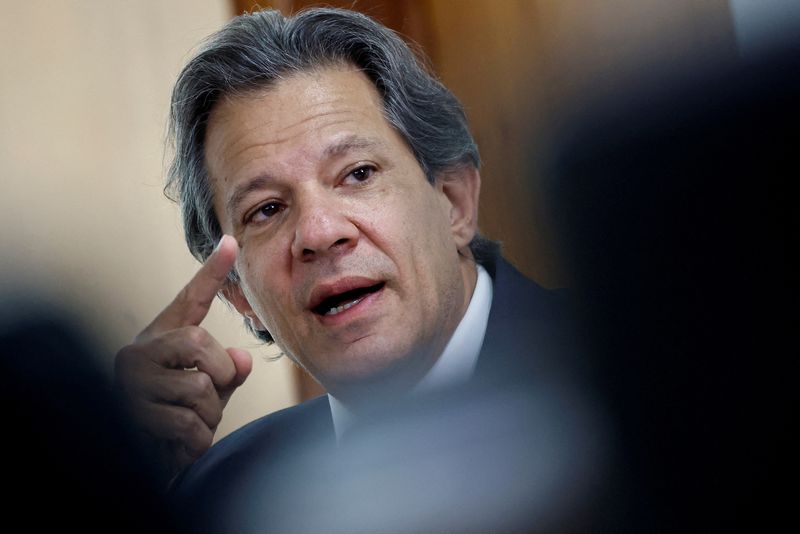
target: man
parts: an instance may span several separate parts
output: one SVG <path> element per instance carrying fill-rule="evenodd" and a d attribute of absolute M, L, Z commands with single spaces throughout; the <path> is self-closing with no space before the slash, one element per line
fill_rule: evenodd
<path fill-rule="evenodd" d="M 173 92 L 172 129 L 177 154 L 170 171 L 170 185 L 180 198 L 189 249 L 205 265 L 171 304 L 118 357 L 119 380 L 148 431 L 162 443 L 169 443 L 174 466 L 187 465 L 209 447 L 226 400 L 251 370 L 250 356 L 242 349 L 222 348 L 199 324 L 219 290 L 261 340 L 274 341 L 328 390 L 329 395 L 259 420 L 222 441 L 180 478 L 178 489 L 196 509 L 218 509 L 228 490 L 245 484 L 259 461 L 281 462 L 305 436 L 331 441 L 382 404 L 402 404 L 411 393 L 493 376 L 493 370 L 541 372 L 552 365 L 559 348 L 557 297 L 528 281 L 494 254 L 492 245 L 478 235 L 479 155 L 456 97 L 422 68 L 410 50 L 395 34 L 363 15 L 340 10 L 316 9 L 287 19 L 272 10 L 239 17 L 210 39 L 183 71 Z M 519 356 L 535 347 L 536 359 Z"/>

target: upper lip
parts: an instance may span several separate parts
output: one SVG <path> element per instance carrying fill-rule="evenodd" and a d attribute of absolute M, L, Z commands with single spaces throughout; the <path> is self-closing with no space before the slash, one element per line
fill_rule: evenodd
<path fill-rule="evenodd" d="M 331 282 L 318 284 L 312 291 L 309 300 L 308 308 L 313 311 L 318 307 L 327 299 L 346 292 L 378 285 L 384 281 L 361 276 L 347 276 Z"/>

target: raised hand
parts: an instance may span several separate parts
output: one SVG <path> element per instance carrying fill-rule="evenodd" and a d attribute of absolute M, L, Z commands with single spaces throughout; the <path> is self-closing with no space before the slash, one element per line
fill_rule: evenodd
<path fill-rule="evenodd" d="M 234 390 L 242 384 L 252 369 L 252 358 L 246 350 L 235 348 L 224 348 L 200 325 L 218 292 L 223 288 L 236 259 L 237 245 L 235 238 L 225 235 L 205 263 L 175 298 L 134 340 L 117 353 L 115 370 L 117 383 L 127 400 L 134 417 L 158 447 L 170 478 L 201 455 L 211 446 L 214 433 L 222 417 L 222 411 Z"/>

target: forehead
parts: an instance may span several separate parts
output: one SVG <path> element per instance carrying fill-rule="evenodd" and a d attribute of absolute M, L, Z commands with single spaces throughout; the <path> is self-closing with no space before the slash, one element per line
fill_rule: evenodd
<path fill-rule="evenodd" d="M 206 160 L 212 175 L 215 167 L 235 165 L 235 160 L 255 148 L 271 150 L 278 153 L 295 145 L 297 141 L 323 141 L 339 130 L 361 133 L 366 129 L 375 135 L 399 135 L 384 117 L 382 99 L 372 82 L 356 67 L 337 66 L 291 74 L 264 90 L 226 97 L 212 109 L 206 136 Z"/>

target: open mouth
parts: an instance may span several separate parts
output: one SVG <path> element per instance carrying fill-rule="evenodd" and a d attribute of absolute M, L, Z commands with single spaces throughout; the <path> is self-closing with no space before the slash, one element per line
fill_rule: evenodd
<path fill-rule="evenodd" d="M 367 296 L 381 290 L 386 282 L 381 282 L 371 286 L 357 288 L 335 295 L 333 295 L 325 299 L 317 306 L 312 309 L 314 313 L 324 316 L 331 316 L 341 313 L 357 304 Z"/>

